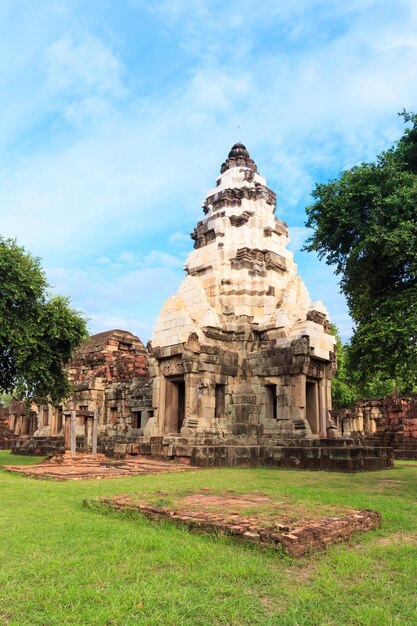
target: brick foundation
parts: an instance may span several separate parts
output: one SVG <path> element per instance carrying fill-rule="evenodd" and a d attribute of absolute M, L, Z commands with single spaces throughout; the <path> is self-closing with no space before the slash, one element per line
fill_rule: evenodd
<path fill-rule="evenodd" d="M 282 550 L 288 554 L 297 557 L 329 545 L 346 541 L 356 533 L 364 532 L 381 526 L 381 516 L 379 512 L 367 509 L 361 510 L 348 510 L 345 514 L 338 517 L 326 517 L 319 519 L 301 521 L 294 524 L 282 523 L 280 519 L 272 516 L 248 517 L 235 512 L 231 513 L 206 511 L 191 511 L 184 509 L 175 509 L 167 507 L 159 507 L 142 502 L 135 502 L 130 495 L 120 495 L 107 498 L 100 498 L 99 502 L 104 506 L 119 510 L 136 510 L 145 516 L 155 521 L 168 520 L 186 526 L 191 529 L 197 529 L 206 532 L 221 532 L 243 540 L 269 546 L 278 550 Z"/>

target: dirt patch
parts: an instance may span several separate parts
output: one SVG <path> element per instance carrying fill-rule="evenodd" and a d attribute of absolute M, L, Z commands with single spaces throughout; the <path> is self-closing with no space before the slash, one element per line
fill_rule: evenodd
<path fill-rule="evenodd" d="M 381 479 L 377 482 L 391 484 L 403 483 L 407 481 L 405 481 L 400 479 Z"/>
<path fill-rule="evenodd" d="M 398 533 L 385 537 L 379 538 L 376 542 L 377 545 L 384 546 L 404 544 L 413 544 L 417 545 L 417 535 L 400 533 Z"/>
<path fill-rule="evenodd" d="M 241 495 L 243 494 L 231 494 L 227 493 L 221 494 L 198 493 L 185 496 L 181 498 L 181 502 L 186 508 L 208 510 L 220 508 L 231 513 L 231 509 L 246 509 L 254 507 L 260 508 L 264 505 L 268 505 L 273 502 L 271 498 L 267 496 L 259 494 Z"/>

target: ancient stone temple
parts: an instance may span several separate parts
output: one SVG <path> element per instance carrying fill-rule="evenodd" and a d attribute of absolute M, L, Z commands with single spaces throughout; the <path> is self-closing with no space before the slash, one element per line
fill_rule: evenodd
<path fill-rule="evenodd" d="M 148 434 L 176 434 L 238 440 L 253 444 L 274 440 L 284 442 L 291 438 L 326 436 L 329 423 L 335 340 L 330 333 L 326 310 L 321 302 L 311 302 L 305 286 L 297 273 L 292 254 L 287 249 L 289 238 L 287 225 L 275 216 L 276 198 L 242 144 L 235 144 L 221 168 L 216 187 L 207 193 L 203 206 L 205 217 L 197 225 L 192 235 L 194 247 L 186 262 L 186 277 L 176 296 L 171 297 L 162 308 L 152 339 L 152 348 L 155 361 L 154 397 L 155 415 L 146 428 Z"/>
<path fill-rule="evenodd" d="M 154 416 L 147 423 L 144 432 L 164 454 L 188 457 L 196 464 L 218 464 L 256 459 L 272 463 L 282 457 L 284 446 L 311 448 L 314 441 L 334 439 L 340 435 L 330 417 L 331 401 L 331 380 L 335 369 L 334 338 L 330 333 L 327 312 L 323 303 L 310 301 L 306 287 L 297 273 L 292 254 L 287 248 L 289 237 L 287 225 L 275 216 L 276 196 L 266 183 L 244 145 L 238 143 L 233 146 L 221 168 L 215 187 L 206 194 L 203 205 L 204 216 L 192 233 L 194 248 L 186 262 L 186 277 L 175 296 L 170 297 L 162 308 L 152 338 Z"/>
<path fill-rule="evenodd" d="M 335 369 L 334 338 L 330 333 L 327 313 L 323 303 L 311 301 L 287 246 L 289 239 L 287 224 L 275 216 L 276 198 L 244 146 L 239 143 L 233 146 L 221 168 L 215 187 L 206 194 L 203 205 L 204 216 L 192 233 L 194 248 L 186 262 L 186 276 L 176 295 L 169 298 L 163 306 L 147 351 L 138 338 L 126 331 L 115 330 L 93 336 L 76 354 L 68 372 L 75 391 L 61 407 L 33 407 L 31 416 L 11 415 L 9 423 L 19 437 L 12 447 L 18 453 L 44 453 L 61 451 L 68 439 L 68 420 L 71 415 L 71 446 L 81 450 L 89 449 L 89 441 L 98 439 L 98 450 L 112 456 L 147 455 L 198 465 L 263 465 L 348 470 L 377 469 L 392 464 L 392 452 L 384 446 L 367 446 L 351 437 L 344 437 L 331 417 L 331 382 Z"/>

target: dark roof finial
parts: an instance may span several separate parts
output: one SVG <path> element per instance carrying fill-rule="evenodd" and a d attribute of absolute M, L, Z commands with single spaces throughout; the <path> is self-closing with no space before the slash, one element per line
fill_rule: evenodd
<path fill-rule="evenodd" d="M 236 166 L 245 167 L 257 172 L 257 167 L 254 161 L 250 157 L 249 153 L 245 146 L 239 142 L 233 145 L 231 149 L 225 162 L 221 165 L 220 173 L 222 174 L 229 169 Z"/>

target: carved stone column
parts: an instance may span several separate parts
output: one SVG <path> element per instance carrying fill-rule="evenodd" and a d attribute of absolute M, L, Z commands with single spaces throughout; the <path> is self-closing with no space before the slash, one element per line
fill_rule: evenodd
<path fill-rule="evenodd" d="M 76 459 L 76 411 L 71 411 L 70 424 L 70 432 L 71 450 L 71 454 L 72 458 Z"/>

